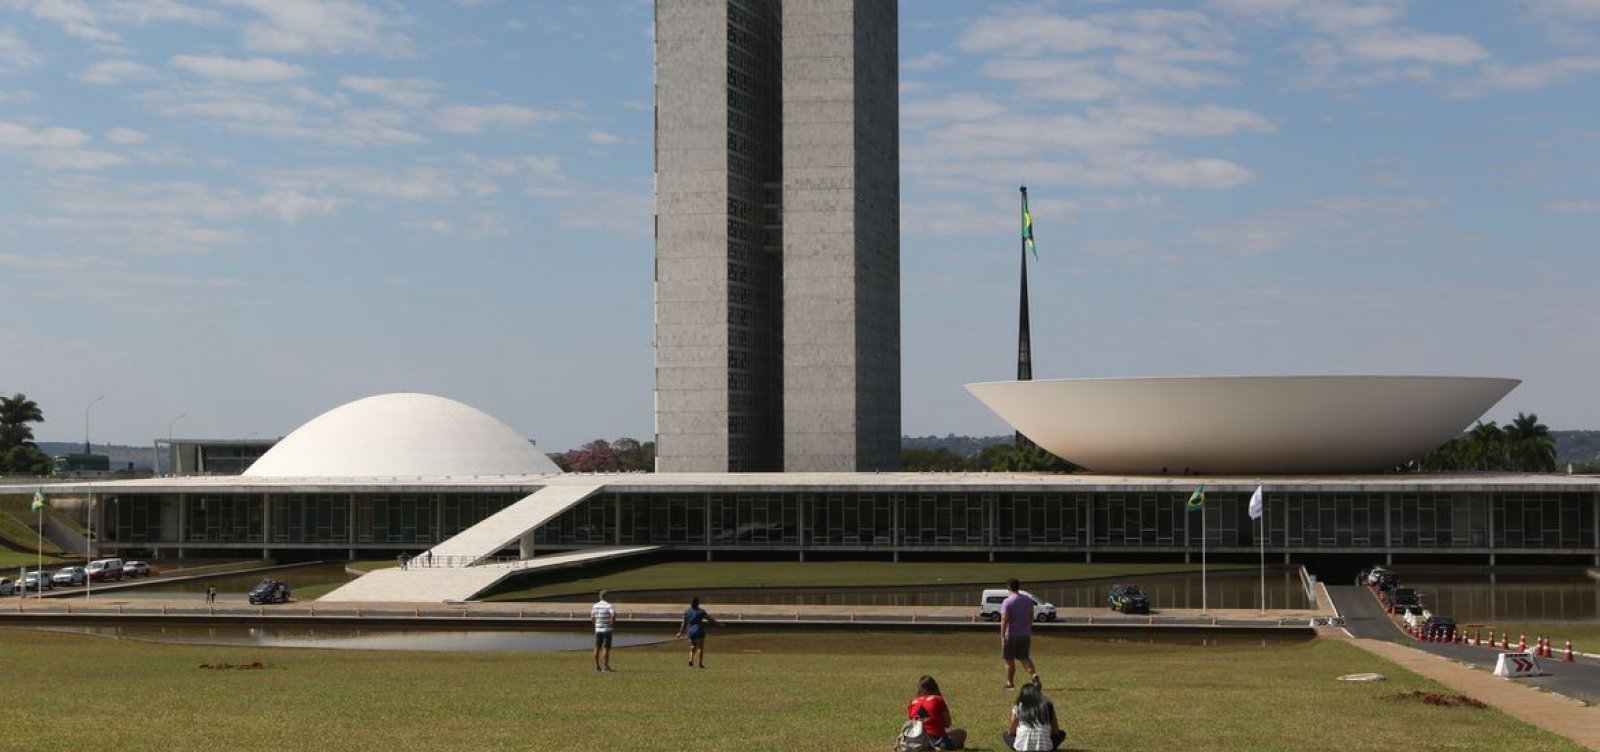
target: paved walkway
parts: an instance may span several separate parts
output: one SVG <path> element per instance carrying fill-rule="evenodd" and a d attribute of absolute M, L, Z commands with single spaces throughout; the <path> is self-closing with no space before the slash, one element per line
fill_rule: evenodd
<path fill-rule="evenodd" d="M 1542 658 L 1540 663 L 1552 675 L 1514 680 L 1493 676 L 1492 669 L 1500 650 L 1453 643 L 1418 643 L 1399 629 L 1369 590 L 1352 586 L 1328 586 L 1328 591 L 1354 643 L 1409 670 L 1441 683 L 1462 694 L 1478 699 L 1520 720 L 1568 738 L 1593 749 L 1600 750 L 1600 707 L 1586 706 L 1577 697 L 1593 702 L 1600 699 L 1600 665 L 1586 659 L 1571 664 Z M 1321 631 L 1327 637 L 1331 630 Z"/>
<path fill-rule="evenodd" d="M 1531 725 L 1548 730 L 1594 750 L 1600 750 L 1600 708 L 1585 705 L 1578 701 L 1500 677 L 1417 649 L 1380 640 L 1353 638 L 1354 643 L 1409 670 L 1439 682 L 1456 691 L 1479 700 Z"/>
<path fill-rule="evenodd" d="M 529 559 L 467 566 L 422 566 L 426 560 L 420 557 L 406 568 L 392 567 L 374 570 L 321 597 L 318 602 L 383 602 L 425 604 L 467 600 L 510 576 L 532 571 L 565 568 L 656 551 L 659 546 L 633 546 L 629 547 L 608 547 L 541 556 Z"/>

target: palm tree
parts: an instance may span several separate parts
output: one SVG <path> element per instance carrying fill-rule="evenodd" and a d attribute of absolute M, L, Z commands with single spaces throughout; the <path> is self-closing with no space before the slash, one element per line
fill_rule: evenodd
<path fill-rule="evenodd" d="M 1504 428 L 1504 434 L 1514 469 L 1526 472 L 1552 472 L 1556 469 L 1557 446 L 1547 427 L 1539 423 L 1537 415 L 1519 413 L 1513 422 Z"/>
<path fill-rule="evenodd" d="M 1471 445 L 1471 470 L 1490 471 L 1505 469 L 1508 465 L 1507 444 L 1504 431 L 1493 421 L 1486 423 L 1480 420 L 1468 434 L 1467 438 Z"/>
<path fill-rule="evenodd" d="M 21 393 L 17 393 L 10 397 L 0 396 L 0 454 L 17 446 L 33 446 L 33 433 L 28 423 L 44 422 L 44 417 L 38 405 Z"/>

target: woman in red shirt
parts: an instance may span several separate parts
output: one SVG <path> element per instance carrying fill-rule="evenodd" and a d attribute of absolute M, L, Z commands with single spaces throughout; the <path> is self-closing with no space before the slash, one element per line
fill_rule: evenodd
<path fill-rule="evenodd" d="M 917 695 L 908 705 L 908 719 L 918 719 L 922 721 L 924 731 L 933 747 L 942 750 L 955 750 L 963 748 L 967 732 L 963 729 L 950 728 L 953 722 L 949 709 L 941 695 L 938 684 L 932 676 L 924 675 L 918 680 Z"/>

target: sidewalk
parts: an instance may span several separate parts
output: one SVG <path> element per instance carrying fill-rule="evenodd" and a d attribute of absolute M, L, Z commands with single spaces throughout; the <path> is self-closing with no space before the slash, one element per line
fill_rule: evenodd
<path fill-rule="evenodd" d="M 1565 737 L 1591 749 L 1600 750 L 1600 708 L 1588 707 L 1577 701 L 1496 676 L 1414 648 L 1380 640 L 1352 638 L 1353 643 L 1408 670 L 1439 682 L 1456 691 L 1479 700 L 1519 720 Z"/>

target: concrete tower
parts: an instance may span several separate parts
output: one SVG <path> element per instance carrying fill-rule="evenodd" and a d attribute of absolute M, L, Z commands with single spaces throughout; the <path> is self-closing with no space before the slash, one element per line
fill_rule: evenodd
<path fill-rule="evenodd" d="M 899 355 L 897 17 L 893 0 L 656 0 L 656 425 L 658 469 L 665 472 L 778 471 L 846 471 L 897 468 L 899 444 Z"/>

